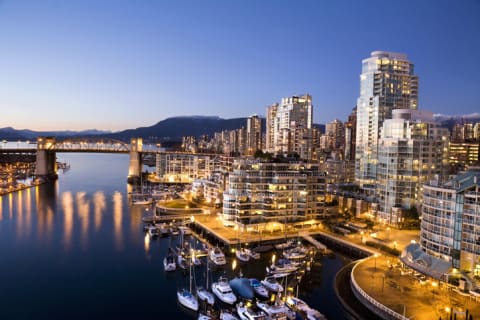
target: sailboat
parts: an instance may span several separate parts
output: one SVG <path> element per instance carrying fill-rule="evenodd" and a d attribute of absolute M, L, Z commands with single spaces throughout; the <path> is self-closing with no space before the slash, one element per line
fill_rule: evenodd
<path fill-rule="evenodd" d="M 189 263 L 189 290 L 185 289 L 181 289 L 177 291 L 177 298 L 180 304 L 189 309 L 196 311 L 198 311 L 199 307 L 197 297 L 192 294 L 192 267 L 193 263 Z M 193 255 L 194 254 L 192 250 L 192 257 Z"/>
<path fill-rule="evenodd" d="M 196 293 L 197 293 L 198 298 L 203 301 L 206 301 L 208 304 L 213 305 L 215 301 L 214 295 L 209 290 L 208 292 L 209 282 L 208 278 L 209 272 L 209 262 L 207 258 L 206 275 L 206 284 L 205 288 L 201 287 L 197 287 Z"/>

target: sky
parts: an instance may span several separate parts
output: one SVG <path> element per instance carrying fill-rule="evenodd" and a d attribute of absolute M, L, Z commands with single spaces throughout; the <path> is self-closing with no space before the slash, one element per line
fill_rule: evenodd
<path fill-rule="evenodd" d="M 128 1 L 118 0 L 46 1 L 0 0 L 0 127 L 28 128 L 35 130 L 96 129 L 113 131 L 152 125 L 168 117 L 192 115 L 219 116 L 223 118 L 246 117 L 253 114 L 265 115 L 266 107 L 288 96 L 309 93 L 313 96 L 314 123 L 325 123 L 335 119 L 346 120 L 358 98 L 361 61 L 376 50 L 406 53 L 415 66 L 415 72 L 419 77 L 419 108 L 443 114 L 468 114 L 480 111 L 480 0 L 382 1 L 306 0 L 258 0 Z"/>

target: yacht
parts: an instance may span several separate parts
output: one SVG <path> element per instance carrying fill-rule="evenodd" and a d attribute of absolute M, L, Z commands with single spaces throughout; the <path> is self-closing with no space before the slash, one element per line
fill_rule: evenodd
<path fill-rule="evenodd" d="M 218 281 L 219 282 L 214 282 L 212 285 L 212 290 L 215 295 L 222 301 L 228 304 L 234 304 L 237 300 L 230 286 L 227 278 L 225 277 L 220 277 Z"/>
<path fill-rule="evenodd" d="M 210 316 L 200 313 L 198 314 L 198 318 L 196 319 L 201 320 L 208 320 L 212 319 Z"/>
<path fill-rule="evenodd" d="M 248 262 L 250 258 L 250 256 L 246 253 L 245 249 L 240 248 L 235 251 L 235 254 L 238 260 L 242 262 Z"/>
<path fill-rule="evenodd" d="M 190 263 L 189 266 L 189 290 L 185 289 L 181 289 L 177 291 L 177 298 L 180 304 L 189 309 L 196 311 L 198 311 L 199 307 L 199 305 L 197 297 L 192 294 L 192 284 L 193 280 L 192 271 L 192 263 Z"/>
<path fill-rule="evenodd" d="M 226 263 L 226 261 L 224 253 L 221 251 L 219 247 L 213 247 L 215 248 L 211 248 L 209 252 L 209 257 L 215 264 L 219 266 L 227 264 Z"/>
<path fill-rule="evenodd" d="M 214 295 L 208 290 L 209 284 L 209 265 L 208 260 L 207 258 L 206 274 L 205 281 L 206 285 L 205 288 L 201 287 L 197 287 L 197 296 L 200 300 L 205 301 L 209 304 L 213 306 L 215 301 Z"/>
<path fill-rule="evenodd" d="M 276 264 L 272 264 L 270 267 L 267 267 L 267 272 L 275 274 L 281 273 L 283 274 L 287 274 L 295 271 L 298 270 L 301 264 L 297 262 L 293 262 L 287 259 L 279 259 L 279 260 Z"/>
<path fill-rule="evenodd" d="M 148 234 L 151 238 L 158 237 L 159 233 L 159 230 L 154 226 L 150 226 L 147 228 L 147 232 Z"/>
<path fill-rule="evenodd" d="M 293 240 L 288 240 L 288 241 L 274 245 L 275 249 L 280 250 L 282 250 L 290 248 L 294 246 L 295 245 L 295 241 Z"/>
<path fill-rule="evenodd" d="M 288 297 L 286 301 L 287 306 L 289 306 L 293 311 L 299 310 L 305 313 L 307 317 L 308 320 L 326 320 L 325 316 L 315 309 L 309 307 L 307 303 L 300 299 L 295 297 Z"/>
<path fill-rule="evenodd" d="M 245 248 L 244 250 L 247 255 L 251 258 L 256 260 L 260 259 L 261 256 L 259 252 L 258 252 L 253 249 L 251 249 Z"/>
<path fill-rule="evenodd" d="M 237 303 L 237 313 L 242 320 L 266 320 L 268 319 L 266 313 L 261 310 L 256 311 L 251 308 L 247 306 L 242 302 Z"/>
<path fill-rule="evenodd" d="M 197 311 L 199 307 L 197 298 L 194 296 L 192 294 L 189 290 L 185 289 L 180 289 L 182 290 L 177 291 L 177 296 L 178 300 L 181 304 L 187 308 L 192 310 Z"/>
<path fill-rule="evenodd" d="M 298 246 L 291 249 L 284 250 L 283 252 L 283 256 L 288 259 L 304 259 L 307 255 L 308 251 L 305 247 L 301 246 Z"/>
<path fill-rule="evenodd" d="M 284 291 L 282 285 L 278 282 L 274 276 L 268 276 L 264 278 L 266 279 L 261 280 L 261 283 L 269 290 L 276 293 Z"/>
<path fill-rule="evenodd" d="M 177 265 L 182 269 L 186 269 L 187 267 L 187 260 L 179 253 L 177 256 Z"/>
<path fill-rule="evenodd" d="M 224 310 L 221 310 L 220 315 L 220 320 L 238 320 L 238 318 L 236 316 L 229 312 Z"/>
<path fill-rule="evenodd" d="M 260 281 L 254 278 L 251 278 L 250 280 L 250 284 L 256 294 L 264 298 L 268 298 L 269 296 L 268 290 L 266 288 Z"/>
<path fill-rule="evenodd" d="M 175 258 L 173 254 L 170 254 L 166 256 L 163 261 L 164 266 L 164 270 L 168 272 L 171 271 L 175 271 L 176 269 L 176 267 Z"/>
<path fill-rule="evenodd" d="M 183 235 L 190 235 L 192 234 L 192 230 L 189 227 L 185 226 L 179 226 L 178 228 L 180 233 Z"/>
<path fill-rule="evenodd" d="M 265 302 L 263 302 L 257 301 L 257 306 L 262 310 L 268 315 L 269 319 L 276 320 L 292 320 L 296 319 L 296 313 L 288 308 L 287 306 L 280 304 L 274 304 L 272 305 Z"/>
<path fill-rule="evenodd" d="M 199 299 L 203 301 L 206 301 L 208 304 L 213 306 L 215 301 L 214 295 L 206 289 L 202 287 L 198 287 L 196 292 Z"/>

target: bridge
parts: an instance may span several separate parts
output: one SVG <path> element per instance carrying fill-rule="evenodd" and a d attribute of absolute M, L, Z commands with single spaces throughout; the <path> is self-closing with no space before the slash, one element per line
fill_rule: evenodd
<path fill-rule="evenodd" d="M 142 138 L 132 138 L 129 144 L 122 141 L 110 139 L 97 139 L 93 138 L 87 139 L 69 139 L 57 141 L 55 137 L 38 137 L 36 145 L 32 144 L 32 148 L 25 147 L 19 148 L 0 148 L 0 155 L 5 159 L 24 159 L 24 162 L 36 162 L 36 169 L 35 174 L 37 178 L 52 179 L 57 178 L 56 153 L 106 153 L 129 154 L 130 156 L 128 175 L 129 179 L 139 178 L 142 171 L 142 155 L 149 154 L 158 154 L 167 153 L 194 155 L 190 153 L 180 152 L 169 152 L 161 150 L 159 147 L 148 147 L 144 148 Z"/>

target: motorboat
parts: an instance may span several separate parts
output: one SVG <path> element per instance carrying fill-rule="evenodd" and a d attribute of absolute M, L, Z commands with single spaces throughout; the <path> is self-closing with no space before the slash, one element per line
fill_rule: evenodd
<path fill-rule="evenodd" d="M 297 310 L 302 311 L 306 315 L 308 320 L 326 320 L 326 317 L 317 310 L 309 307 L 309 305 L 301 299 L 292 296 L 287 298 L 286 303 L 292 310 L 297 311 Z"/>
<path fill-rule="evenodd" d="M 186 269 L 187 267 L 187 261 L 183 255 L 179 254 L 177 256 L 177 265 L 182 269 Z"/>
<path fill-rule="evenodd" d="M 269 296 L 268 290 L 267 289 L 258 279 L 252 278 L 250 280 L 250 284 L 256 294 L 264 298 L 268 298 Z"/>
<path fill-rule="evenodd" d="M 248 262 L 250 260 L 250 256 L 246 253 L 245 249 L 242 248 L 235 250 L 235 254 L 238 260 L 242 262 Z"/>
<path fill-rule="evenodd" d="M 197 298 L 188 290 L 186 289 L 182 289 L 177 291 L 177 298 L 180 304 L 189 309 L 196 311 L 198 311 L 199 306 Z"/>
<path fill-rule="evenodd" d="M 209 257 L 215 265 L 222 266 L 220 265 L 225 265 L 226 263 L 225 255 L 224 254 L 219 247 L 213 247 L 215 248 L 211 248 L 209 252 Z"/>
<path fill-rule="evenodd" d="M 151 238 L 158 237 L 159 233 L 159 230 L 154 226 L 150 226 L 147 228 L 147 232 L 148 234 Z"/>
<path fill-rule="evenodd" d="M 170 254 L 166 256 L 163 261 L 164 266 L 164 270 L 168 272 L 177 270 L 176 269 L 176 267 L 175 258 L 173 254 Z"/>
<path fill-rule="evenodd" d="M 269 290 L 276 293 L 281 292 L 283 291 L 283 287 L 276 279 L 276 277 L 272 276 L 268 276 L 264 278 L 266 279 L 261 280 L 261 283 Z"/>
<path fill-rule="evenodd" d="M 155 224 L 155 227 L 158 229 L 161 236 L 164 237 L 168 235 L 169 231 L 167 224 L 163 223 L 159 223 L 161 224 Z"/>
<path fill-rule="evenodd" d="M 260 253 L 253 249 L 251 249 L 245 248 L 244 250 L 247 255 L 251 258 L 256 260 L 260 259 L 261 256 Z"/>
<path fill-rule="evenodd" d="M 132 197 L 131 202 L 132 200 L 132 204 L 137 205 L 149 205 L 153 203 L 153 202 L 152 198 L 147 195 L 141 194 L 133 194 Z"/>
<path fill-rule="evenodd" d="M 274 245 L 275 249 L 280 250 L 282 250 L 290 248 L 294 246 L 295 245 L 295 241 L 293 240 L 289 240 L 287 241 L 282 243 L 276 244 Z"/>
<path fill-rule="evenodd" d="M 213 294 L 206 289 L 202 287 L 198 287 L 196 291 L 197 295 L 198 298 L 203 301 L 206 301 L 209 305 L 213 305 L 215 301 L 215 298 Z"/>
<path fill-rule="evenodd" d="M 202 264 L 202 262 L 200 258 L 196 255 L 194 256 L 192 256 L 192 261 L 194 265 L 198 266 Z"/>
<path fill-rule="evenodd" d="M 185 226 L 179 226 L 178 228 L 180 233 L 185 236 L 186 235 L 190 235 L 192 234 L 192 230 L 189 227 Z"/>
<path fill-rule="evenodd" d="M 233 304 L 235 303 L 237 299 L 232 290 L 226 277 L 220 277 L 218 281 L 219 282 L 214 282 L 212 285 L 212 290 L 215 295 L 222 301 L 228 304 Z"/>
<path fill-rule="evenodd" d="M 295 271 L 299 269 L 301 264 L 297 262 L 293 262 L 287 259 L 279 259 L 279 261 L 275 264 L 273 264 L 269 267 L 267 267 L 267 272 L 276 274 L 277 273 L 287 273 L 287 274 Z"/>
<path fill-rule="evenodd" d="M 305 247 L 301 246 L 297 246 L 290 249 L 284 250 L 283 252 L 283 256 L 288 259 L 304 259 L 307 255 L 308 251 Z"/>
<path fill-rule="evenodd" d="M 292 320 L 296 319 L 296 313 L 283 304 L 269 304 L 265 302 L 263 302 L 257 301 L 257 306 L 262 310 L 268 315 L 269 319 L 276 320 Z"/>
<path fill-rule="evenodd" d="M 237 313 L 239 316 L 241 320 L 268 320 L 267 316 L 265 312 L 261 310 L 254 310 L 246 305 L 242 302 L 237 303 Z"/>
<path fill-rule="evenodd" d="M 229 312 L 225 310 L 221 310 L 220 313 L 220 320 L 238 320 L 238 318 L 236 316 Z"/>
<path fill-rule="evenodd" d="M 179 231 L 178 227 L 174 226 L 171 226 L 169 230 L 171 235 L 173 236 L 177 236 L 179 235 Z"/>
<path fill-rule="evenodd" d="M 201 320 L 211 320 L 212 318 L 210 316 L 200 313 L 198 314 L 198 318 L 196 319 Z"/>

